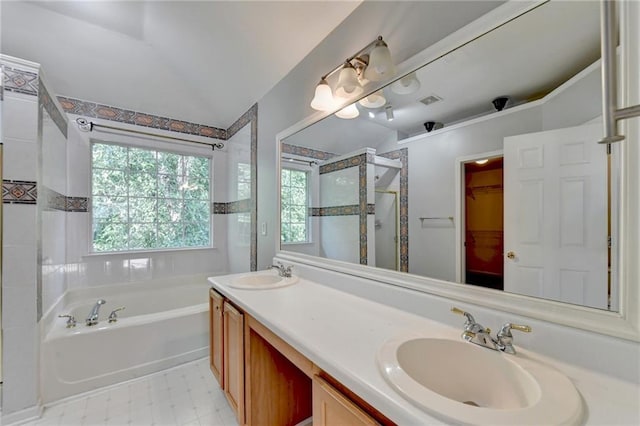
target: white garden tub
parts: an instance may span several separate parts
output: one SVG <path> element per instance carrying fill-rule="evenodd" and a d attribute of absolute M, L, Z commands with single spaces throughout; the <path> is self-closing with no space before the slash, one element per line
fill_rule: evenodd
<path fill-rule="evenodd" d="M 42 342 L 41 355 L 42 401 L 48 403 L 72 395 L 135 378 L 206 356 L 208 352 L 208 284 L 205 276 L 198 276 L 149 281 L 122 285 L 101 286 L 68 291 L 44 319 L 50 325 Z M 98 298 L 106 300 L 106 304 L 101 306 L 98 325 L 85 326 L 85 319 Z M 57 318 L 58 314 L 73 314 L 78 322 L 75 328 L 65 328 L 65 319 Z M 126 309 L 118 312 L 118 322 L 108 323 L 107 319 L 111 311 L 124 305 Z"/>

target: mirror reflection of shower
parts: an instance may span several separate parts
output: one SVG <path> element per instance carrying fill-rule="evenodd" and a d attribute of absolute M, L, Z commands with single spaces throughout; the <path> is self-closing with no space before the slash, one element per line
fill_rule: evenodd
<path fill-rule="evenodd" d="M 398 243 L 399 227 L 399 168 L 376 165 L 374 178 L 375 182 L 375 261 L 377 267 L 393 270 L 399 270 L 399 247 Z"/>

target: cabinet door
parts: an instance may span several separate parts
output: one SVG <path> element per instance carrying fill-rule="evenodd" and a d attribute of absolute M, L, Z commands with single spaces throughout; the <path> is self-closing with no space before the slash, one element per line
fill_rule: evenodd
<path fill-rule="evenodd" d="M 210 368 L 214 376 L 222 388 L 224 388 L 223 361 L 223 296 L 211 288 L 209 305 L 210 311 Z"/>
<path fill-rule="evenodd" d="M 324 380 L 318 376 L 313 376 L 313 426 L 324 426 L 347 425 L 351 426 L 368 425 L 379 425 L 376 421 L 350 400 Z"/>
<path fill-rule="evenodd" d="M 229 302 L 225 300 L 223 306 L 224 319 L 223 323 L 224 333 L 223 352 L 224 380 L 224 389 L 226 397 L 232 408 L 236 414 L 239 424 L 244 424 L 244 343 L 243 339 L 244 331 L 244 327 L 243 314 L 233 307 Z"/>

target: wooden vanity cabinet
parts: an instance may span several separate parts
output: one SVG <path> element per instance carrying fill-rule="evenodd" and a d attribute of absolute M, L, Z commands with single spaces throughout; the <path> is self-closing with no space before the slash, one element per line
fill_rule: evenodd
<path fill-rule="evenodd" d="M 211 353 L 211 370 L 218 380 L 232 409 L 236 414 L 239 425 L 272 425 L 293 426 L 312 416 L 314 426 L 326 426 L 395 425 L 391 421 L 357 395 L 323 371 L 268 328 L 251 316 L 242 312 L 223 296 L 212 289 L 210 295 Z"/>
<path fill-rule="evenodd" d="M 225 395 L 231 407 L 235 413 L 240 425 L 245 424 L 245 411 L 244 340 L 244 315 L 232 305 L 229 301 L 225 300 L 223 304 L 223 386 Z"/>
<path fill-rule="evenodd" d="M 332 386 L 324 379 L 316 375 L 313 379 L 313 426 L 324 426 L 347 425 L 352 426 L 379 425 L 379 423 L 351 400 Z"/>
<path fill-rule="evenodd" d="M 210 288 L 209 311 L 210 341 L 210 368 L 215 378 L 223 389 L 224 388 L 223 361 L 223 303 L 224 299 L 223 296 Z"/>

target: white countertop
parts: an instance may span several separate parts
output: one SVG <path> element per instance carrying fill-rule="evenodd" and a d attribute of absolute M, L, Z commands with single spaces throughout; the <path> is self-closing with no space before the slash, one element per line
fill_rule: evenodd
<path fill-rule="evenodd" d="M 294 285 L 268 290 L 242 290 L 226 286 L 237 275 L 210 277 L 209 282 L 219 291 L 317 365 L 399 425 L 421 425 L 444 424 L 444 422 L 421 410 L 406 400 L 387 383 L 378 369 L 376 358 L 379 348 L 389 339 L 407 336 L 422 336 L 460 339 L 463 321 L 458 329 L 322 285 L 302 278 Z M 525 350 L 519 350 L 517 357 L 526 357 L 556 368 L 570 378 L 583 397 L 587 405 L 585 423 L 608 425 L 640 424 L 640 389 L 638 385 L 561 363 Z"/>

